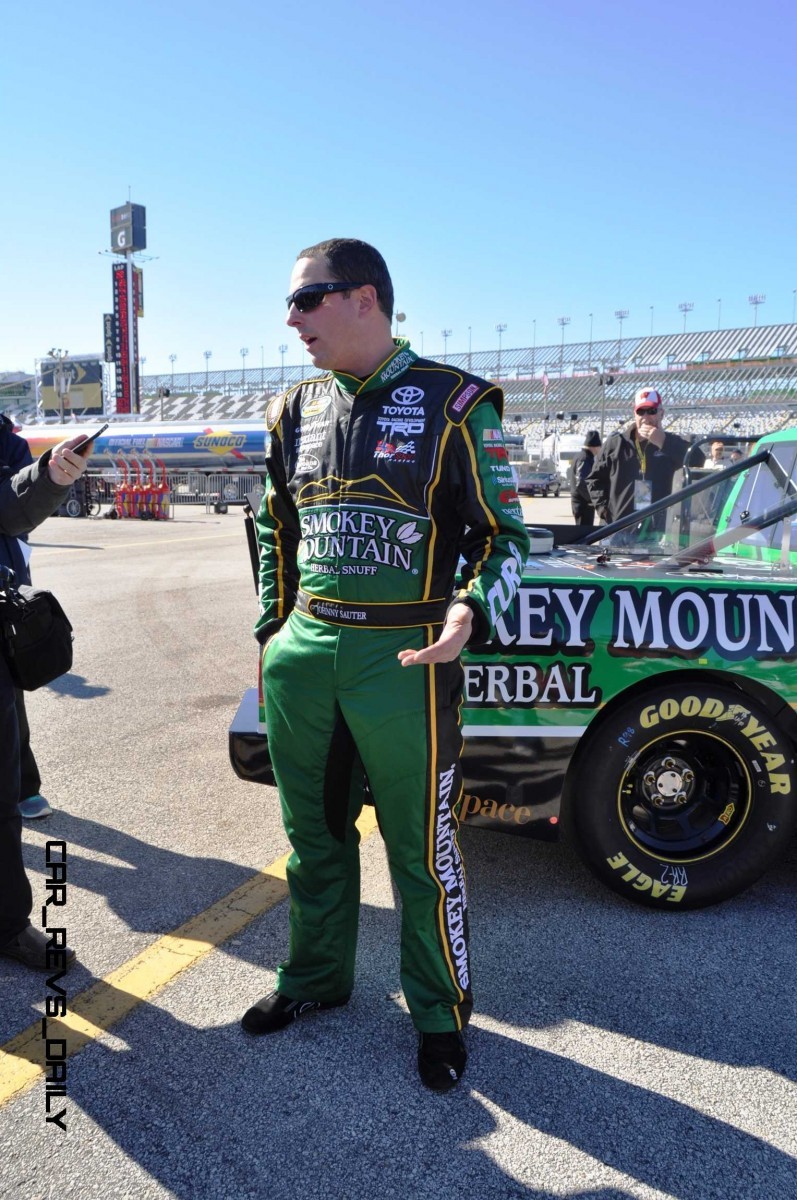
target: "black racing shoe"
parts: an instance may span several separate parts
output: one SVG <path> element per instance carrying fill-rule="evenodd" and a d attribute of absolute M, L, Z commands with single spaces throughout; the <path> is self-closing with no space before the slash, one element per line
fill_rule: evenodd
<path fill-rule="evenodd" d="M 428 1033 L 421 1032 L 419 1037 L 418 1060 L 418 1069 L 422 1082 L 430 1089 L 441 1092 L 450 1090 L 458 1083 L 464 1071 L 467 1058 L 462 1032 Z"/>
<path fill-rule="evenodd" d="M 260 1000 L 245 1013 L 241 1023 L 242 1027 L 247 1033 L 257 1036 L 276 1032 L 285 1028 L 293 1022 L 311 1013 L 344 1006 L 348 1003 L 349 997 L 333 1002 L 326 1002 L 307 1000 L 294 1000 L 275 991 Z"/>
<path fill-rule="evenodd" d="M 11 958 L 30 968 L 53 973 L 58 970 L 68 970 L 76 960 L 75 951 L 68 947 L 54 947 L 44 932 L 29 923 L 17 936 L 0 946 L 0 956 Z"/>

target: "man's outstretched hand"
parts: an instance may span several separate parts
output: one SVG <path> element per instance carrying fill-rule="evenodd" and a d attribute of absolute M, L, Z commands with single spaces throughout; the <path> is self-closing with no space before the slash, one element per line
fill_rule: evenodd
<path fill-rule="evenodd" d="M 403 667 L 433 663 L 452 661 L 457 658 L 471 635 L 473 622 L 473 611 L 467 604 L 455 603 L 449 610 L 439 639 L 431 645 L 420 650 L 405 649 L 398 652 L 398 659 Z"/>

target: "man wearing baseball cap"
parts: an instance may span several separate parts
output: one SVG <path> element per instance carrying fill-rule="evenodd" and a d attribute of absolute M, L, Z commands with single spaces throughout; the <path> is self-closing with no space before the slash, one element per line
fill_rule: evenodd
<path fill-rule="evenodd" d="M 675 471 L 681 468 L 691 442 L 662 428 L 663 402 L 660 392 L 651 387 L 643 387 L 636 392 L 633 405 L 634 419 L 632 423 L 607 438 L 587 480 L 587 488 L 597 511 L 602 520 L 610 523 L 628 514 L 642 509 L 671 493 Z M 693 465 L 702 466 L 703 456 L 697 455 Z"/>

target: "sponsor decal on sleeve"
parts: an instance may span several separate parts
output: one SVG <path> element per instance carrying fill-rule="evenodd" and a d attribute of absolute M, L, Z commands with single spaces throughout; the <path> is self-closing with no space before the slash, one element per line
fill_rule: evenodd
<path fill-rule="evenodd" d="M 273 430 L 279 420 L 284 404 L 284 395 L 280 394 L 271 400 L 266 410 L 266 426 L 269 431 Z"/>
<path fill-rule="evenodd" d="M 509 546 L 510 555 L 505 558 L 500 567 L 500 576 L 495 579 L 488 591 L 486 597 L 489 609 L 491 622 L 494 626 L 498 619 L 510 606 L 521 584 L 521 576 L 522 562 L 520 552 L 513 542 Z"/>
<path fill-rule="evenodd" d="M 331 396 L 327 395 L 322 395 L 318 396 L 309 396 L 302 400 L 300 409 L 302 417 L 308 417 L 317 416 L 325 412 L 328 408 L 331 402 Z"/>
<path fill-rule="evenodd" d="M 475 384 L 471 384 L 466 388 L 456 397 L 451 406 L 453 411 L 459 414 L 467 407 L 468 403 L 479 391 L 479 385 Z"/>
<path fill-rule="evenodd" d="M 485 452 L 492 458 L 498 460 L 506 460 L 508 463 L 508 454 L 504 444 L 502 432 L 500 428 L 493 428 L 483 430 L 482 441 Z"/>

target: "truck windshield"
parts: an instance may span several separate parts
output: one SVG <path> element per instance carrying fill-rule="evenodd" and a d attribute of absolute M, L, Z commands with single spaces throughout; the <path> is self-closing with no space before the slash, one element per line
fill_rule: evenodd
<path fill-rule="evenodd" d="M 797 567 L 797 435 L 793 441 L 780 441 L 761 446 L 753 455 L 723 470 L 703 469 L 677 473 L 671 496 L 609 525 L 598 528 L 582 540 L 582 544 L 670 560 L 667 564 L 705 562 L 720 554 Z"/>

